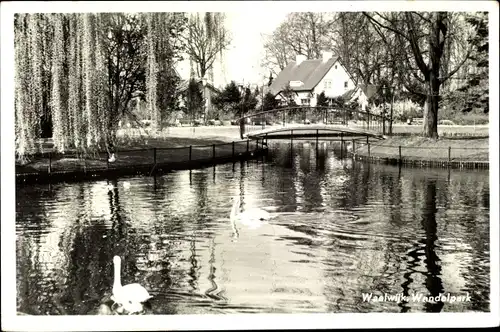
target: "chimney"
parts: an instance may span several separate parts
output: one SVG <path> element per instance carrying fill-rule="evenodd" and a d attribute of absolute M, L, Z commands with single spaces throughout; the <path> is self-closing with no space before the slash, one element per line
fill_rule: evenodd
<path fill-rule="evenodd" d="M 322 56 L 322 58 L 323 62 L 327 62 L 328 60 L 332 58 L 332 52 L 328 51 L 323 51 Z"/>
<path fill-rule="evenodd" d="M 297 66 L 301 64 L 303 61 L 307 60 L 307 57 L 305 55 L 301 55 L 300 54 L 296 55 L 296 64 Z"/>

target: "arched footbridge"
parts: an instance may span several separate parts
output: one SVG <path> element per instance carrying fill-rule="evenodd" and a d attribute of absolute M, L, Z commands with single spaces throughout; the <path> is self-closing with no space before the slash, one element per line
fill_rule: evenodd
<path fill-rule="evenodd" d="M 287 107 L 246 115 L 238 119 L 240 126 L 240 134 L 241 138 L 259 139 L 314 139 L 330 137 L 337 137 L 346 139 L 363 137 L 381 139 L 386 135 L 390 133 L 392 123 L 389 118 L 382 115 L 374 114 L 359 110 L 354 110 L 345 108 L 341 109 L 333 107 L 319 107 L 300 106 L 296 107 Z"/>

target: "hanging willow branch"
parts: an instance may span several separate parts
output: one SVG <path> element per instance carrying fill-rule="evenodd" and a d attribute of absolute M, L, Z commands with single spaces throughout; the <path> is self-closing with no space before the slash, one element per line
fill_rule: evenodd
<path fill-rule="evenodd" d="M 106 134 L 108 131 L 110 119 L 107 109 L 108 105 L 108 95 L 107 91 L 108 89 L 107 85 L 105 59 L 101 31 L 104 31 L 102 14 L 96 14 L 95 33 L 95 66 L 94 85 L 95 89 L 94 94 L 96 100 L 95 103 L 97 109 L 96 112 L 96 120 L 97 118 L 96 126 L 98 129 L 96 133 L 96 141 L 100 144 L 104 143 L 107 148 L 108 139 Z"/>
<path fill-rule="evenodd" d="M 51 98 L 53 129 L 53 140 L 55 149 L 64 153 L 67 146 L 64 127 L 65 118 L 63 119 L 64 110 L 62 81 L 63 77 L 64 53 L 63 18 L 63 14 L 54 14 L 51 18 L 54 27 L 52 67 L 52 87 Z"/>
<path fill-rule="evenodd" d="M 75 14 L 70 19 L 70 29 L 72 32 L 70 36 L 69 47 L 68 71 L 69 81 L 68 112 L 70 125 L 69 128 L 69 132 L 72 136 L 72 142 L 74 147 L 78 149 L 81 148 L 81 141 L 80 141 L 82 129 L 81 120 L 81 68 L 80 61 L 81 57 L 80 36 L 79 14 Z"/>
<path fill-rule="evenodd" d="M 158 113 L 157 102 L 157 81 L 158 65 L 156 59 L 156 51 L 157 32 L 155 23 L 155 13 L 146 13 L 147 31 L 147 42 L 148 46 L 147 63 L 146 86 L 147 103 L 152 123 L 156 128 L 161 128 L 161 119 Z"/>
<path fill-rule="evenodd" d="M 31 97 L 31 102 L 32 112 L 30 112 L 30 116 L 29 127 L 34 139 L 39 139 L 41 132 L 40 123 L 43 106 L 43 96 L 42 89 L 43 85 L 42 72 L 42 63 L 43 59 L 42 50 L 43 45 L 42 41 L 42 37 L 39 24 L 40 19 L 39 14 L 30 14 L 28 22 L 28 34 L 30 38 L 30 54 L 29 61 L 31 61 L 30 85 L 29 85 Z"/>

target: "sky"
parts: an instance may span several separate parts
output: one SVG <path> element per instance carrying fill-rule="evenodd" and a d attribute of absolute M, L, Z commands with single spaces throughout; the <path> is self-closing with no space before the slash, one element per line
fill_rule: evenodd
<path fill-rule="evenodd" d="M 230 78 L 239 81 L 258 83 L 263 80 L 263 75 L 268 75 L 268 71 L 260 66 L 260 63 L 264 54 L 262 34 L 271 34 L 278 25 L 285 19 L 287 12 L 258 12 L 244 13 L 240 12 L 232 13 L 228 13 L 228 28 L 231 32 L 233 36 L 233 42 L 227 54 L 227 73 Z"/>
<path fill-rule="evenodd" d="M 268 70 L 259 66 L 264 54 L 262 34 L 270 35 L 279 24 L 285 19 L 288 12 L 284 10 L 278 11 L 267 12 L 253 11 L 244 12 L 240 11 L 226 12 L 226 27 L 232 36 L 232 41 L 224 55 L 222 69 L 218 63 L 214 65 L 214 83 L 217 87 L 220 84 L 226 84 L 233 80 L 239 83 L 249 83 L 262 84 L 265 76 L 269 75 Z M 186 60 L 179 65 L 178 71 L 184 79 L 189 76 L 189 63 Z"/>

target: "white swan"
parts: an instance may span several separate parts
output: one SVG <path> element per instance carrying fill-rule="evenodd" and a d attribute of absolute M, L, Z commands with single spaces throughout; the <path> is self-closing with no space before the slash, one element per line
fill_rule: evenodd
<path fill-rule="evenodd" d="M 268 220 L 272 217 L 268 212 L 259 208 L 253 208 L 240 212 L 240 197 L 236 196 L 232 198 L 233 202 L 232 209 L 231 208 L 230 218 L 233 223 L 237 220 L 240 220 L 241 223 L 253 228 L 254 228 L 260 225 L 262 221 Z"/>
<path fill-rule="evenodd" d="M 130 187 L 130 182 L 126 181 L 123 182 L 123 186 L 125 189 L 129 189 Z"/>
<path fill-rule="evenodd" d="M 114 266 L 114 273 L 113 294 L 111 298 L 115 303 L 122 305 L 125 310 L 129 313 L 134 313 L 142 311 L 143 307 L 141 304 L 152 298 L 144 287 L 137 283 L 122 286 L 121 281 L 121 260 L 119 256 L 114 256 L 113 260 Z"/>
<path fill-rule="evenodd" d="M 116 160 L 115 155 L 113 152 L 108 160 L 108 162 L 115 162 Z"/>

